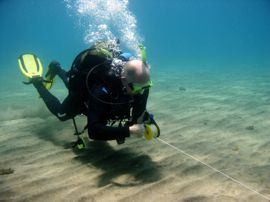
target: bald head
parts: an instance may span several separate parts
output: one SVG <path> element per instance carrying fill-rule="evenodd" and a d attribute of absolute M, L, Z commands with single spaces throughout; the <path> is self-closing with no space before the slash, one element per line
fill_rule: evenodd
<path fill-rule="evenodd" d="M 143 84 L 147 83 L 150 79 L 150 71 L 148 66 L 144 64 L 141 60 L 139 60 L 135 59 L 137 60 L 132 60 L 127 62 L 124 67 L 123 75 L 122 76 L 126 78 L 128 83 L 132 83 Z"/>

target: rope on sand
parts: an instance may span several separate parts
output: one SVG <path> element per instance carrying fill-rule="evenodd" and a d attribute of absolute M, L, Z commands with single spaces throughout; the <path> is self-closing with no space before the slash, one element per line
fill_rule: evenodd
<path fill-rule="evenodd" d="M 228 175 L 217 169 L 195 157 L 176 147 L 169 143 L 159 138 L 157 138 L 159 141 L 167 145 L 181 153 L 189 157 L 198 162 L 199 162 L 207 167 L 220 174 L 236 183 L 245 188 L 251 191 L 265 199 L 270 201 L 270 198 L 263 194 L 248 186 L 234 178 Z"/>

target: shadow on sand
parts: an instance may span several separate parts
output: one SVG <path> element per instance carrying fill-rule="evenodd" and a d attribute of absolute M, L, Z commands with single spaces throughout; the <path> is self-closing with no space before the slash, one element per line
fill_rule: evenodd
<path fill-rule="evenodd" d="M 76 155 L 75 160 L 79 161 L 84 164 L 88 164 L 94 166 L 98 169 L 103 171 L 103 173 L 98 181 L 98 187 L 105 186 L 109 184 L 113 184 L 116 186 L 134 186 L 145 183 L 149 183 L 157 181 L 161 179 L 161 174 L 158 169 L 158 165 L 154 162 L 152 160 L 148 155 L 139 153 L 141 151 L 136 151 L 131 148 L 126 148 L 116 149 L 109 144 L 105 141 L 91 141 L 87 149 L 83 151 L 70 150 L 77 154 Z M 65 142 L 61 141 L 56 137 L 56 133 L 57 129 L 50 127 L 42 127 L 37 133 L 40 139 L 51 142 L 56 146 L 60 146 L 66 149 L 71 149 L 71 143 L 66 141 Z M 128 175 L 128 183 L 121 183 L 113 181 L 115 178 L 125 176 L 123 175 Z M 59 129 L 59 125 L 55 127 Z"/>
<path fill-rule="evenodd" d="M 123 187 L 128 186 L 135 186 L 141 184 L 149 183 L 157 181 L 161 179 L 161 175 L 158 169 L 158 165 L 147 155 L 143 154 L 138 155 L 136 152 L 129 148 L 125 148 L 118 150 L 116 150 L 106 142 L 100 141 L 94 141 L 90 143 L 89 148 L 85 151 L 79 154 L 75 159 L 85 164 L 90 164 L 98 169 L 102 169 L 103 173 L 100 177 L 98 184 L 98 188 L 110 184 L 114 184 L 114 185 Z M 120 177 L 125 175 L 130 175 L 129 179 L 127 183 L 119 183 L 112 180 L 116 178 Z"/>
<path fill-rule="evenodd" d="M 6 201 L 10 201 L 10 197 L 11 198 L 16 195 L 15 194 L 12 190 L 13 189 L 5 184 L 7 183 L 4 183 L 4 179 L 1 180 L 0 178 L 0 200 L 1 202 L 4 201 L 2 202 Z"/>

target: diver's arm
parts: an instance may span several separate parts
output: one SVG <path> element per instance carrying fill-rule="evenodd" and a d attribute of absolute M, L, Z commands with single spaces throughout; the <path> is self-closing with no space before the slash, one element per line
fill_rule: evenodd
<path fill-rule="evenodd" d="M 147 101 L 149 93 L 149 89 L 146 89 L 143 94 L 136 95 L 134 98 L 134 104 L 132 112 L 132 123 L 142 124 L 147 118 L 148 120 L 148 113 L 146 109 Z"/>
<path fill-rule="evenodd" d="M 116 127 L 111 127 L 106 125 L 106 122 L 99 120 L 97 113 L 91 112 L 88 115 L 88 132 L 89 138 L 96 140 L 121 140 L 127 138 L 125 137 L 130 137 L 130 135 L 140 138 L 144 133 L 144 129 L 145 131 L 143 124 L 135 124 L 130 126 Z"/>
<path fill-rule="evenodd" d="M 135 100 L 135 104 L 133 108 L 132 115 L 132 120 L 130 124 L 134 124 L 132 126 L 140 127 L 145 126 L 145 124 L 152 124 L 156 127 L 157 131 L 158 132 L 153 135 L 157 138 L 160 134 L 160 129 L 155 120 L 154 119 L 153 115 L 147 112 L 146 108 L 148 96 L 149 94 L 149 88 L 147 91 L 146 89 L 142 95 L 138 95 Z M 145 131 L 143 129 L 137 134 L 144 134 Z"/>
<path fill-rule="evenodd" d="M 107 126 L 107 117 L 109 117 L 109 115 L 110 109 L 108 105 L 103 103 L 99 101 L 93 97 L 89 102 L 88 115 L 87 114 L 88 122 L 88 130 L 89 136 L 91 139 L 100 140 L 112 140 L 123 139 L 130 136 L 129 128 L 128 126 L 118 127 Z M 99 89 L 95 89 L 93 93 L 93 96 L 95 96 L 102 99 L 102 100 L 106 100 L 106 96 L 107 96 L 105 92 Z"/>
<path fill-rule="evenodd" d="M 130 136 L 128 127 L 120 127 L 122 128 L 116 127 L 110 127 L 105 125 L 101 123 L 96 122 L 96 123 L 90 126 L 89 127 L 88 131 L 89 137 L 90 138 L 94 140 L 112 140 L 123 139 Z"/>
<path fill-rule="evenodd" d="M 89 138 L 96 140 L 113 140 L 122 139 L 130 136 L 129 127 L 111 127 L 106 125 L 106 121 L 102 121 L 100 118 L 100 112 L 95 111 L 92 111 L 88 112 L 88 130 Z"/>

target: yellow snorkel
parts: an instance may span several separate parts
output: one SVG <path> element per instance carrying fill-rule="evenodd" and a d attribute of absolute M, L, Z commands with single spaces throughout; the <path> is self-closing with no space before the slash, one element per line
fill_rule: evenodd
<path fill-rule="evenodd" d="M 144 45 L 140 44 L 139 47 L 141 55 L 141 58 L 144 64 L 148 64 L 146 62 L 146 49 Z"/>

